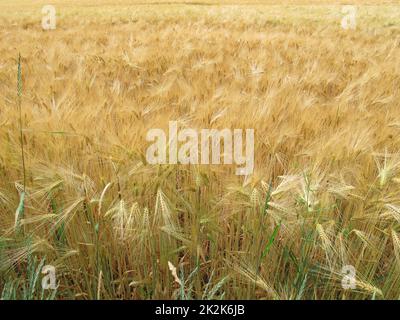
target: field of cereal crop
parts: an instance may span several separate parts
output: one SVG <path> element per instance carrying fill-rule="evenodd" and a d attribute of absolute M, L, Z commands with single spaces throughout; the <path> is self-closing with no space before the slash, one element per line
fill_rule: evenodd
<path fill-rule="evenodd" d="M 0 3 L 0 293 L 1 299 L 396 299 L 400 298 L 400 3 L 396 1 L 355 1 L 355 29 L 342 27 L 344 1 L 156 1 L 51 1 L 56 11 L 56 29 L 43 31 L 42 21 L 44 1 L 6 0 Z M 236 175 L 236 164 L 175 163 L 151 164 L 147 157 L 149 131 L 158 128 L 167 133 L 172 122 L 182 129 L 254 129 L 254 168 L 248 175 Z M 45 291 L 41 285 L 43 265 L 54 266 L 58 289 Z M 351 290 L 343 285 L 343 268 L 355 271 Z"/>

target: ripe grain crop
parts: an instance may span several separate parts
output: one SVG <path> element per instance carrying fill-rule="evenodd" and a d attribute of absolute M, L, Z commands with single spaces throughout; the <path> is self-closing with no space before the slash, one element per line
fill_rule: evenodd
<path fill-rule="evenodd" d="M 136 1 L 52 1 L 57 10 L 57 28 L 48 32 L 41 29 L 41 9 L 45 1 L 14 0 L 0 2 L 0 293 L 3 299 L 396 299 L 400 298 L 400 112 L 400 7 L 398 1 L 357 1 L 357 29 L 343 30 L 340 23 L 342 1 L 284 1 L 278 5 L 268 1 L 230 1 L 216 2 L 147 4 Z M 255 128 L 255 169 L 250 177 L 235 176 L 233 165 L 150 165 L 146 163 L 146 133 L 153 128 L 167 128 L 169 121 L 177 121 L 182 128 Z M 54 291 L 40 288 L 40 270 L 46 263 L 56 267 L 58 288 Z M 342 267 L 352 265 L 356 271 L 356 289 L 346 291 L 342 286 Z M 18 109 L 17 76 L 19 51 L 21 55 L 21 118 Z M 25 164 L 21 164 L 21 145 Z"/>

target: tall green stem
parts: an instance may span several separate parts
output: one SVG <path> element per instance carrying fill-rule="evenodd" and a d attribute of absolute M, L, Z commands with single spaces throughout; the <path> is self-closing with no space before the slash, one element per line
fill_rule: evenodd
<path fill-rule="evenodd" d="M 22 160 L 23 178 L 23 191 L 25 194 L 26 184 L 26 172 L 25 165 L 24 146 L 23 139 L 22 118 L 22 79 L 21 60 L 21 56 L 19 53 L 18 62 L 18 76 L 17 87 L 18 97 L 19 119 L 19 128 L 20 134 L 21 156 Z"/>

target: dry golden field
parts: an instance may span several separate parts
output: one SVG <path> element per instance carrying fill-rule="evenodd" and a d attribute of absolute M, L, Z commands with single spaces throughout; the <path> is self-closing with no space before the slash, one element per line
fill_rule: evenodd
<path fill-rule="evenodd" d="M 0 298 L 9 299 L 400 299 L 400 1 L 198 1 L 189 3 L 174 1 L 77 1 L 57 0 L 53 1 L 5 0 L 0 3 Z M 254 173 L 246 177 L 237 176 L 232 165 L 151 165 L 146 162 L 147 132 L 153 128 L 167 128 L 169 121 L 177 121 L 181 128 L 255 128 Z M 342 4 L 357 4 L 357 26 L 354 31 L 341 28 Z M 42 31 L 42 6 L 52 3 L 57 11 L 57 29 Z M 58 289 L 46 290 L 41 287 L 43 265 L 55 266 Z M 343 288 L 343 266 L 354 266 L 356 288 Z M 20 52 L 22 73 L 22 96 L 18 99 L 17 68 Z M 24 160 L 21 155 L 21 132 Z"/>

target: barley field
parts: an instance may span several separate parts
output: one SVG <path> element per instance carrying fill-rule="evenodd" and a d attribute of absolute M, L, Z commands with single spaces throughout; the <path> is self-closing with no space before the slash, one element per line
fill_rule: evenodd
<path fill-rule="evenodd" d="M 51 1 L 5 0 L 0 3 L 0 299 L 400 299 L 400 1 L 234 1 L 157 1 L 55 0 Z M 254 128 L 254 172 L 246 176 L 236 176 L 234 165 L 152 165 L 146 162 L 147 132 L 153 128 L 167 129 L 170 121 L 177 121 L 180 128 Z M 52 4 L 58 13 L 56 30 L 42 30 L 42 6 Z M 344 4 L 357 6 L 356 29 L 344 29 L 341 25 Z M 57 289 L 45 289 L 42 284 L 44 265 L 54 266 Z M 352 287 L 347 289 L 344 270 L 352 271 Z"/>

